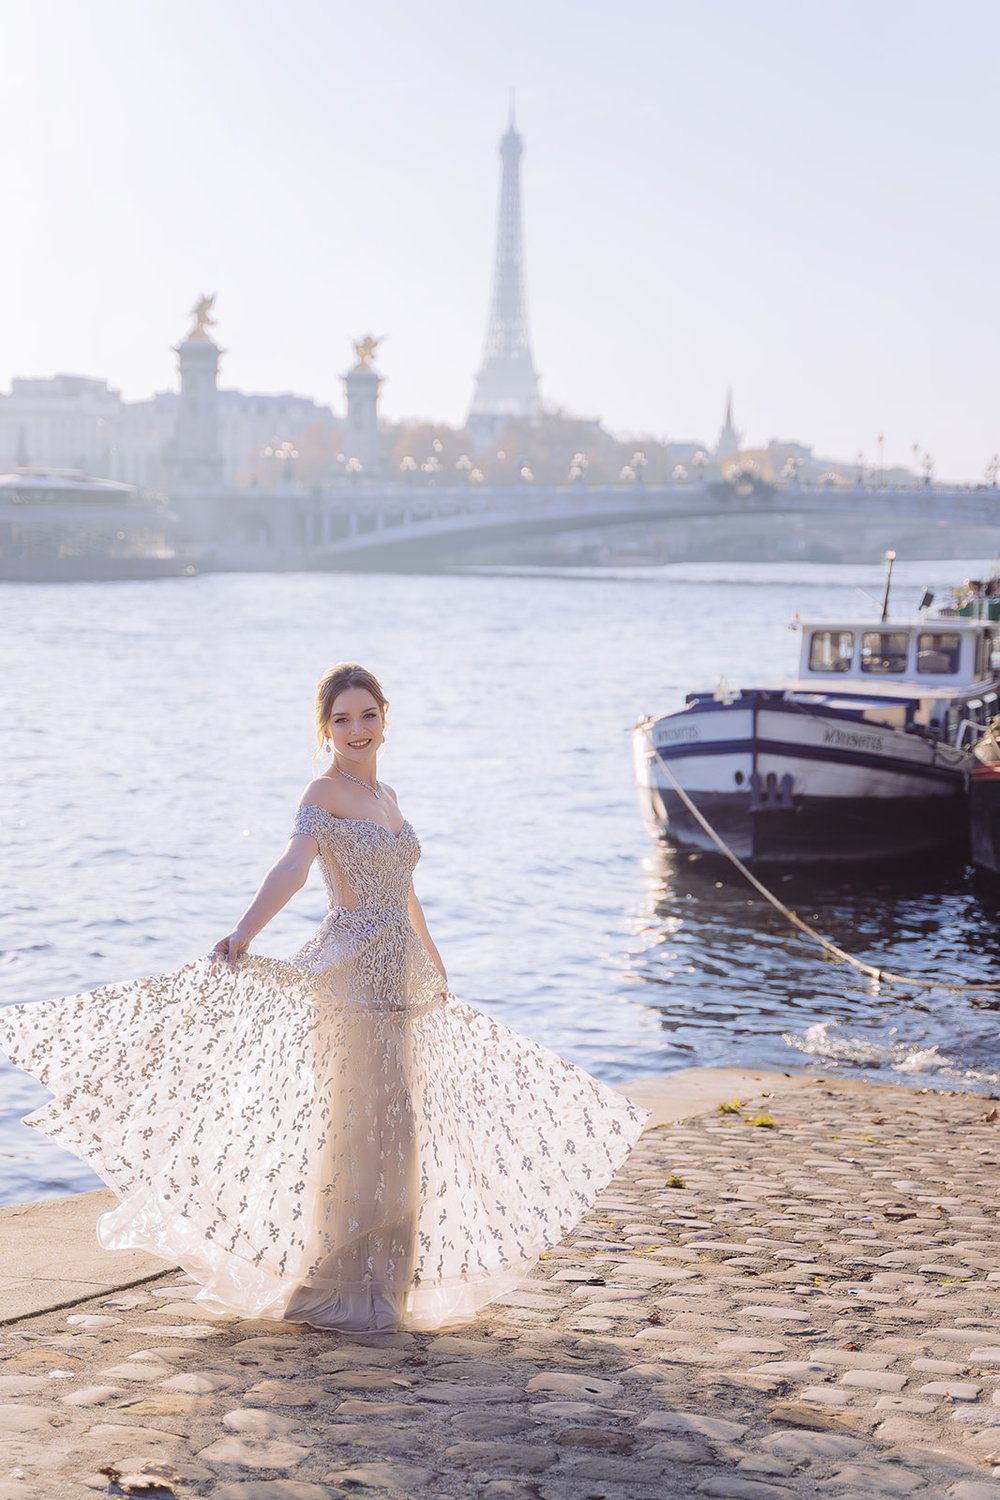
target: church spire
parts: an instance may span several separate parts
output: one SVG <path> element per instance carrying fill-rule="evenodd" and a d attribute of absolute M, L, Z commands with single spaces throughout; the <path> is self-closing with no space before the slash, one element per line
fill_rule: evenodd
<path fill-rule="evenodd" d="M 514 93 L 511 89 L 508 127 L 500 142 L 502 171 L 491 309 L 482 365 L 478 373 L 468 424 L 471 432 L 487 440 L 495 436 L 509 418 L 533 415 L 540 410 L 538 382 L 531 351 L 523 279 L 520 163 L 524 145 L 515 125 Z"/>
<path fill-rule="evenodd" d="M 715 456 L 722 460 L 735 456 L 739 452 L 743 435 L 735 427 L 733 415 L 733 405 L 732 390 L 728 387 L 724 422 L 717 441 L 715 452 Z"/>

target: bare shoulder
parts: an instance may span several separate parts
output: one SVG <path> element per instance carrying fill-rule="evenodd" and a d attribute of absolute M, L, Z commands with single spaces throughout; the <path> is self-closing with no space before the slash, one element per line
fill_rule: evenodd
<path fill-rule="evenodd" d="M 382 789 L 389 793 L 392 799 L 398 807 L 398 798 L 395 789 L 386 782 L 380 780 L 380 785 Z"/>
<path fill-rule="evenodd" d="M 340 811 L 338 804 L 338 789 L 332 780 L 327 777 L 319 777 L 310 782 L 304 790 L 300 800 L 300 806 L 317 805 L 333 815 L 338 815 Z"/>

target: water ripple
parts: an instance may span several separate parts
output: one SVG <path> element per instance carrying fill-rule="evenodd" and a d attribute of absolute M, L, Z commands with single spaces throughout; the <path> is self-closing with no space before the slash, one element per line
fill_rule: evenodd
<path fill-rule="evenodd" d="M 418 888 L 457 993 L 611 1082 L 699 1063 L 847 1069 L 860 1076 L 987 1090 L 998 1080 L 995 1016 L 1000 997 L 877 988 L 803 939 L 725 867 L 652 849 L 638 819 L 627 732 L 639 713 L 679 707 L 687 689 L 776 678 L 789 670 L 796 644 L 785 628 L 794 611 L 857 614 L 857 586 L 877 592 L 878 570 L 792 564 L 739 569 L 691 566 L 618 576 L 224 576 L 130 584 L 0 587 L 0 678 L 5 706 L 0 791 L 0 1004 L 79 992 L 107 981 L 169 970 L 208 950 L 231 925 L 283 844 L 301 788 L 311 776 L 313 683 L 334 658 L 362 659 L 382 675 L 393 703 L 383 769 L 423 839 Z M 797 877 L 779 884 L 779 895 L 834 941 L 869 961 L 911 973 L 989 979 L 997 972 L 998 897 L 960 868 L 858 879 Z M 29 1079 L 0 1066 L 0 1202 L 93 1187 L 88 1170 L 18 1123 L 46 1094 Z M 322 890 L 315 879 L 257 941 L 258 952 L 293 953 L 323 914 Z M 982 569 L 974 563 L 896 566 L 905 602 Z"/>

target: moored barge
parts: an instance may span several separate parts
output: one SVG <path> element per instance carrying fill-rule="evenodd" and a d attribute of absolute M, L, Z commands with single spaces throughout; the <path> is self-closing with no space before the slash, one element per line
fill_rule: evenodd
<path fill-rule="evenodd" d="M 968 837 L 967 802 L 973 745 L 998 710 L 998 677 L 994 665 L 997 600 L 983 596 L 928 615 L 924 607 L 911 622 L 888 621 L 888 585 L 882 621 L 851 619 L 800 624 L 801 648 L 797 676 L 774 686 L 690 693 L 681 711 L 640 720 L 633 733 L 635 772 L 644 817 L 651 834 L 691 850 L 713 850 L 716 846 L 691 809 L 702 814 L 738 858 L 755 865 L 844 864 L 923 855 L 964 846 Z"/>

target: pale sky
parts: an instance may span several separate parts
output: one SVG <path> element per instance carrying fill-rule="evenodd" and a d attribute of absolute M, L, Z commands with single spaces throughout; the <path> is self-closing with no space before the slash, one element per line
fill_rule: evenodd
<path fill-rule="evenodd" d="M 0 389 L 14 376 L 72 372 L 106 377 L 132 399 L 174 385 L 173 344 L 198 293 L 216 291 L 224 384 L 259 391 L 294 390 L 340 407 L 352 336 L 387 334 L 379 359 L 385 415 L 463 421 L 486 330 L 499 178 L 498 146 L 512 84 L 526 149 L 523 165 L 528 300 L 535 358 L 547 402 L 624 432 L 715 441 L 728 384 L 748 443 L 795 437 L 830 455 L 876 457 L 876 434 L 885 433 L 885 461 L 910 462 L 914 442 L 932 453 L 939 476 L 977 480 L 1000 443 L 996 377 L 998 221 L 996 104 L 1000 6 L 996 0 L 540 0 L 350 0 L 3 0 L 0 12 L 0 104 L 6 210 L 0 257 Z"/>

